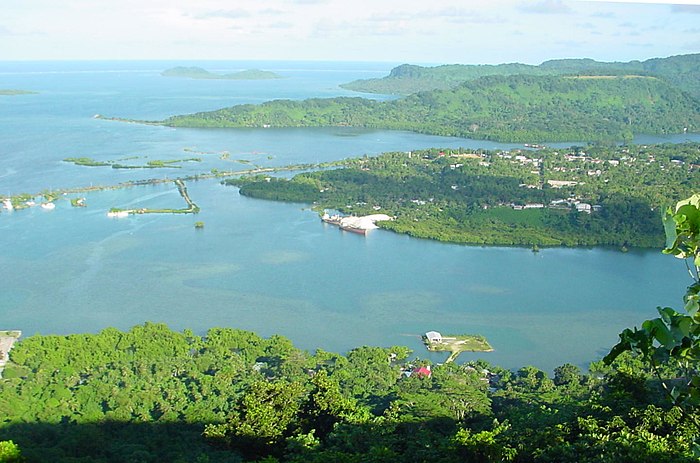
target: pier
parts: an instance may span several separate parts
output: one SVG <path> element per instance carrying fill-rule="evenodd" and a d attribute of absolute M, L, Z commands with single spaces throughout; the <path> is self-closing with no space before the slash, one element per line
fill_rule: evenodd
<path fill-rule="evenodd" d="M 21 335 L 21 331 L 17 330 L 11 330 L 7 331 L 0 331 L 0 377 L 5 366 L 9 360 L 9 353 L 15 343 Z"/>
<path fill-rule="evenodd" d="M 175 182 L 181 194 L 189 207 L 185 209 L 141 210 L 141 213 L 194 213 L 199 212 L 199 207 L 190 199 L 184 184 L 185 181 L 194 181 L 266 173 L 303 170 L 328 167 L 332 165 L 341 165 L 341 163 L 321 163 L 319 164 L 304 164 L 276 167 L 257 167 L 250 169 L 231 171 L 218 171 L 209 173 L 197 174 L 175 179 L 161 178 L 138 180 L 124 182 L 113 185 L 93 185 L 86 187 L 79 187 L 53 190 L 34 194 L 23 194 L 6 196 L 0 195 L 0 202 L 11 205 L 14 210 L 24 209 L 32 206 L 27 203 L 40 196 L 50 195 L 50 201 L 58 200 L 64 195 L 123 189 L 140 186 L 153 185 Z M 140 213 L 130 209 L 129 213 Z"/>
<path fill-rule="evenodd" d="M 480 335 L 462 335 L 442 336 L 439 332 L 433 331 L 429 331 L 423 337 L 424 343 L 428 351 L 442 351 L 451 352 L 445 363 L 454 362 L 461 352 L 492 352 L 493 349 L 486 339 Z"/>
<path fill-rule="evenodd" d="M 177 187 L 180 194 L 185 201 L 188 207 L 181 209 L 150 209 L 146 208 L 125 210 L 114 209 L 108 214 L 113 214 L 118 217 L 120 213 L 133 214 L 147 214 L 162 213 L 181 214 L 198 213 L 200 209 L 192 200 L 189 195 L 184 181 L 179 178 L 173 181 Z"/>

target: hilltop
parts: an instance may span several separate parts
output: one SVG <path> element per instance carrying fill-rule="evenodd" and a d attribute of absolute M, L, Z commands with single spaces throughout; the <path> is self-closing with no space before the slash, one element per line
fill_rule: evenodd
<path fill-rule="evenodd" d="M 485 76 L 499 75 L 503 76 L 520 75 L 546 76 L 569 75 L 643 75 L 659 77 L 698 98 L 700 97 L 700 53 L 662 58 L 656 58 L 643 61 L 617 62 L 600 62 L 590 59 L 562 59 L 546 61 L 537 66 L 515 63 L 492 65 L 473 65 L 457 64 L 426 67 L 416 65 L 404 64 L 392 69 L 389 75 L 382 78 L 356 80 L 340 86 L 357 92 L 406 95 L 423 91 L 453 88 L 465 81 L 475 80 Z"/>

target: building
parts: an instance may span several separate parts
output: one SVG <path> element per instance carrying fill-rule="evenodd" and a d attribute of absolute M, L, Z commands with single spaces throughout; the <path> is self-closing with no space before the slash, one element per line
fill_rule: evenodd
<path fill-rule="evenodd" d="M 423 366 L 415 369 L 411 372 L 410 376 L 413 377 L 430 377 L 432 373 L 429 365 L 425 366 Z"/>
<path fill-rule="evenodd" d="M 430 331 L 425 334 L 425 338 L 431 343 L 438 343 L 442 342 L 442 335 L 438 332 L 434 331 Z"/>

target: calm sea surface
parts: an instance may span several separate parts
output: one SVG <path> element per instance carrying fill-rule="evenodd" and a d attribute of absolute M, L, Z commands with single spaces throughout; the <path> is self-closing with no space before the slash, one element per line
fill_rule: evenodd
<path fill-rule="evenodd" d="M 456 246 L 415 239 L 378 230 L 363 238 L 322 224 L 304 205 L 274 203 L 241 197 L 236 189 L 208 180 L 188 183 L 189 194 L 202 210 L 197 216 L 149 215 L 110 220 L 105 214 L 110 208 L 180 207 L 183 203 L 173 183 L 85 194 L 88 208 L 73 208 L 68 201 L 59 201 L 53 212 L 37 208 L 0 214 L 0 329 L 21 329 L 26 334 L 94 332 L 111 325 L 125 329 L 145 321 L 165 322 L 175 329 L 191 328 L 202 335 L 209 327 L 226 326 L 288 336 L 299 347 L 343 352 L 358 345 L 408 345 L 417 355 L 439 361 L 446 356 L 425 353 L 418 335 L 429 330 L 484 334 L 497 350 L 481 357 L 511 369 L 530 364 L 549 370 L 567 361 L 582 366 L 606 353 L 621 330 L 655 315 L 656 305 L 679 306 L 688 279 L 681 262 L 655 251 L 620 252 L 606 249 L 545 249 L 538 253 L 518 248 Z M 396 63 L 154 62 L 6 63 L 0 63 L 0 89 L 15 88 L 37 91 L 36 95 L 0 96 L 0 194 L 35 193 L 48 189 L 113 184 L 135 179 L 170 178 L 204 172 L 247 168 L 239 159 L 266 166 L 325 161 L 388 151 L 434 147 L 511 148 L 515 145 L 387 131 L 347 129 L 176 129 L 93 119 L 94 114 L 147 120 L 272 99 L 358 95 L 338 88 L 340 82 L 385 75 Z M 272 81 L 191 80 L 161 77 L 159 72 L 177 64 L 198 65 L 220 73 L 256 67 L 274 71 L 288 78 Z M 182 164 L 182 169 L 134 170 L 80 167 L 61 161 L 70 156 L 132 164 L 197 157 L 202 161 Z M 644 137 L 640 142 L 699 140 L 697 136 L 662 138 Z M 194 230 L 194 221 L 205 221 L 204 230 Z"/>

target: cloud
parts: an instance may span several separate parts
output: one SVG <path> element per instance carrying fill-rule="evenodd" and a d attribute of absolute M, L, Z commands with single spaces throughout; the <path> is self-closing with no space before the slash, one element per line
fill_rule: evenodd
<path fill-rule="evenodd" d="M 249 11 L 241 9 L 231 9 L 229 10 L 217 10 L 207 11 L 191 16 L 197 19 L 211 19 L 215 18 L 236 19 L 251 17 L 251 13 Z"/>
<path fill-rule="evenodd" d="M 590 16 L 595 18 L 608 19 L 612 19 L 617 18 L 617 15 L 611 12 L 604 12 L 600 11 L 592 14 Z"/>
<path fill-rule="evenodd" d="M 588 22 L 584 23 L 578 23 L 575 25 L 579 28 L 589 30 L 597 30 L 598 26 L 592 23 Z"/>
<path fill-rule="evenodd" d="M 683 48 L 690 51 L 694 53 L 699 49 L 700 49 L 700 40 L 697 41 L 684 44 Z"/>
<path fill-rule="evenodd" d="M 259 14 L 263 15 L 274 16 L 285 15 L 286 13 L 285 11 L 278 9 L 271 8 L 267 8 L 259 11 Z"/>
<path fill-rule="evenodd" d="M 545 0 L 538 3 L 532 4 L 521 4 L 519 10 L 525 13 L 538 14 L 566 14 L 574 12 L 570 7 L 561 0 Z"/>
<path fill-rule="evenodd" d="M 11 32 L 6 26 L 0 25 L 0 36 L 5 36 L 13 34 Z"/>
<path fill-rule="evenodd" d="M 484 14 L 480 11 L 455 7 L 451 7 L 438 10 L 428 11 L 424 12 L 424 15 L 431 18 L 444 19 L 451 22 L 458 22 L 484 24 L 489 23 L 487 24 L 504 23 L 503 19 L 497 15 L 493 14 Z"/>
<path fill-rule="evenodd" d="M 295 26 L 295 24 L 290 22 L 278 21 L 280 22 L 269 23 L 264 26 L 268 28 L 269 29 L 281 29 L 279 30 L 288 29 L 293 29 Z"/>
<path fill-rule="evenodd" d="M 685 13 L 700 14 L 700 5 L 680 5 L 676 4 L 671 6 L 671 11 L 677 13 Z"/>

